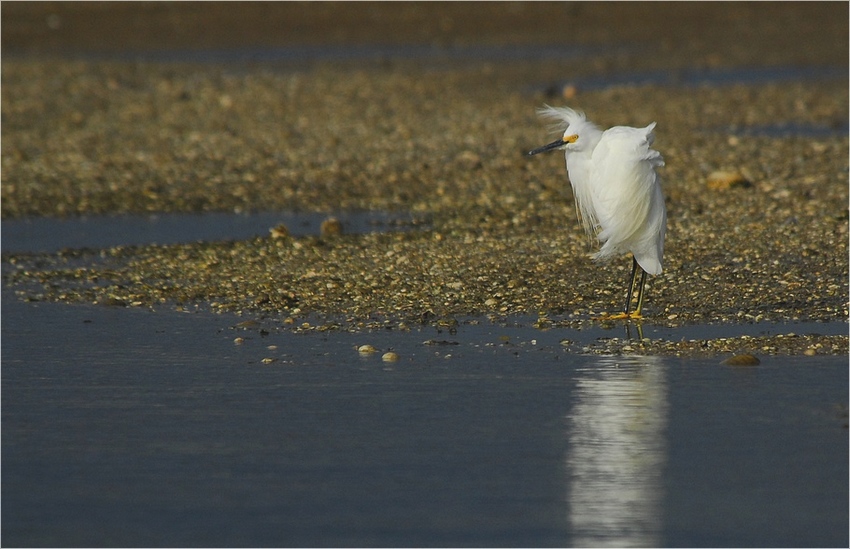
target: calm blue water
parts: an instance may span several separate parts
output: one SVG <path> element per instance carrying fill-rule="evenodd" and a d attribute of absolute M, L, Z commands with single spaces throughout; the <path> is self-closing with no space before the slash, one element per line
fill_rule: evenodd
<path fill-rule="evenodd" d="M 266 331 L 233 329 L 243 318 L 212 314 L 20 302 L 4 287 L 2 307 L 2 542 L 9 546 L 848 546 L 848 357 L 763 357 L 759 367 L 721 367 L 720 359 L 694 360 L 654 357 L 600 357 L 573 354 L 559 343 L 568 338 L 579 348 L 603 337 L 626 337 L 620 330 L 536 330 L 521 322 L 506 325 L 460 324 L 455 334 L 430 328 L 405 332 L 291 334 L 263 321 Z M 160 215 L 63 220 L 2 220 L 3 252 L 48 252 L 64 248 L 251 238 L 284 221 L 293 234 L 316 234 L 324 216 Z M 471 61 L 585 57 L 606 52 L 531 48 L 518 49 L 348 49 L 235 52 L 167 53 L 155 61 L 301 62 L 398 59 Z M 582 89 L 648 84 L 683 86 L 830 80 L 847 77 L 844 69 L 779 67 L 714 71 L 670 71 L 609 75 L 574 82 Z M 644 336 L 667 340 L 790 332 L 847 333 L 847 323 L 836 324 L 644 327 Z M 812 128 L 791 122 L 768 128 L 732 128 L 734 132 L 773 136 L 847 133 L 846 126 Z M 386 216 L 342 218 L 348 232 L 385 229 Z M 362 357 L 354 347 L 369 343 L 382 351 Z M 382 352 L 397 351 L 398 362 L 382 362 Z"/>
<path fill-rule="evenodd" d="M 353 546 L 846 546 L 848 542 L 848 372 L 846 357 L 763 357 L 760 367 L 722 367 L 717 360 L 578 356 L 567 352 L 557 343 L 565 337 L 580 342 L 606 335 L 605 331 L 537 330 L 520 325 L 460 324 L 455 334 L 430 328 L 405 332 L 293 334 L 276 330 L 272 321 L 261 323 L 269 332 L 231 328 L 245 318 L 211 314 L 19 302 L 5 291 L 2 302 L 2 536 L 7 546 Z M 353 348 L 368 342 L 382 351 L 363 357 Z M 380 355 L 391 347 L 400 355 L 398 362 L 383 362 Z"/>

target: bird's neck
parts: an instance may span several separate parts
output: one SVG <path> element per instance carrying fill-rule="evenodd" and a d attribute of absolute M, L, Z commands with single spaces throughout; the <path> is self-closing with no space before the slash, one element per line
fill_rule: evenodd
<path fill-rule="evenodd" d="M 572 153 L 566 156 L 566 166 L 572 184 L 575 189 L 576 184 L 582 185 L 584 181 L 589 181 L 589 177 L 591 166 L 591 155 L 583 153 L 580 154 Z"/>

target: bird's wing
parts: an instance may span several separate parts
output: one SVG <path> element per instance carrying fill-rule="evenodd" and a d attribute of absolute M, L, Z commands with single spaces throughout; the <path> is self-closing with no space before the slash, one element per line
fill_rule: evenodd
<path fill-rule="evenodd" d="M 660 179 L 654 168 L 665 165 L 659 152 L 652 149 L 655 122 L 645 128 L 615 127 L 605 131 L 592 156 L 591 187 L 595 213 L 601 230 L 597 236 L 604 245 L 595 257 L 601 259 L 631 250 L 637 257 L 639 249 L 651 245 L 659 233 L 663 244 L 664 228 L 657 226 L 663 221 L 666 226 L 666 214 L 660 190 Z"/>

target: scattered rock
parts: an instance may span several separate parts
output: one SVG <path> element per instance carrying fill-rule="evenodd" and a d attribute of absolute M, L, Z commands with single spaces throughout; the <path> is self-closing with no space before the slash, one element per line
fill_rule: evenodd
<path fill-rule="evenodd" d="M 709 189 L 716 190 L 725 190 L 738 187 L 747 188 L 752 186 L 751 182 L 739 172 L 720 171 L 716 171 L 707 176 L 706 185 Z"/>
<path fill-rule="evenodd" d="M 320 235 L 324 238 L 329 238 L 339 236 L 343 234 L 343 229 L 342 224 L 336 217 L 329 217 L 322 222 L 320 228 Z"/>
<path fill-rule="evenodd" d="M 760 360 L 753 355 L 748 353 L 743 354 L 735 355 L 726 359 L 721 362 L 722 365 L 735 366 L 754 366 L 760 364 Z"/>
<path fill-rule="evenodd" d="M 459 167 L 468 170 L 478 169 L 482 167 L 482 161 L 479 155 L 472 151 L 467 150 L 456 155 L 455 160 Z"/>
<path fill-rule="evenodd" d="M 274 239 L 278 239 L 287 238 L 290 234 L 288 228 L 282 222 L 276 226 L 270 229 L 270 236 Z"/>

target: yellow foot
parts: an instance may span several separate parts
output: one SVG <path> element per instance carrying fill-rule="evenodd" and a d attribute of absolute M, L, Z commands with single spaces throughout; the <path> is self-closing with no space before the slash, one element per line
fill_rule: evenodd
<path fill-rule="evenodd" d="M 614 314 L 602 313 L 604 314 L 597 319 L 599 320 L 642 320 L 643 318 L 641 314 L 636 312 L 624 313 L 623 312 Z"/>

